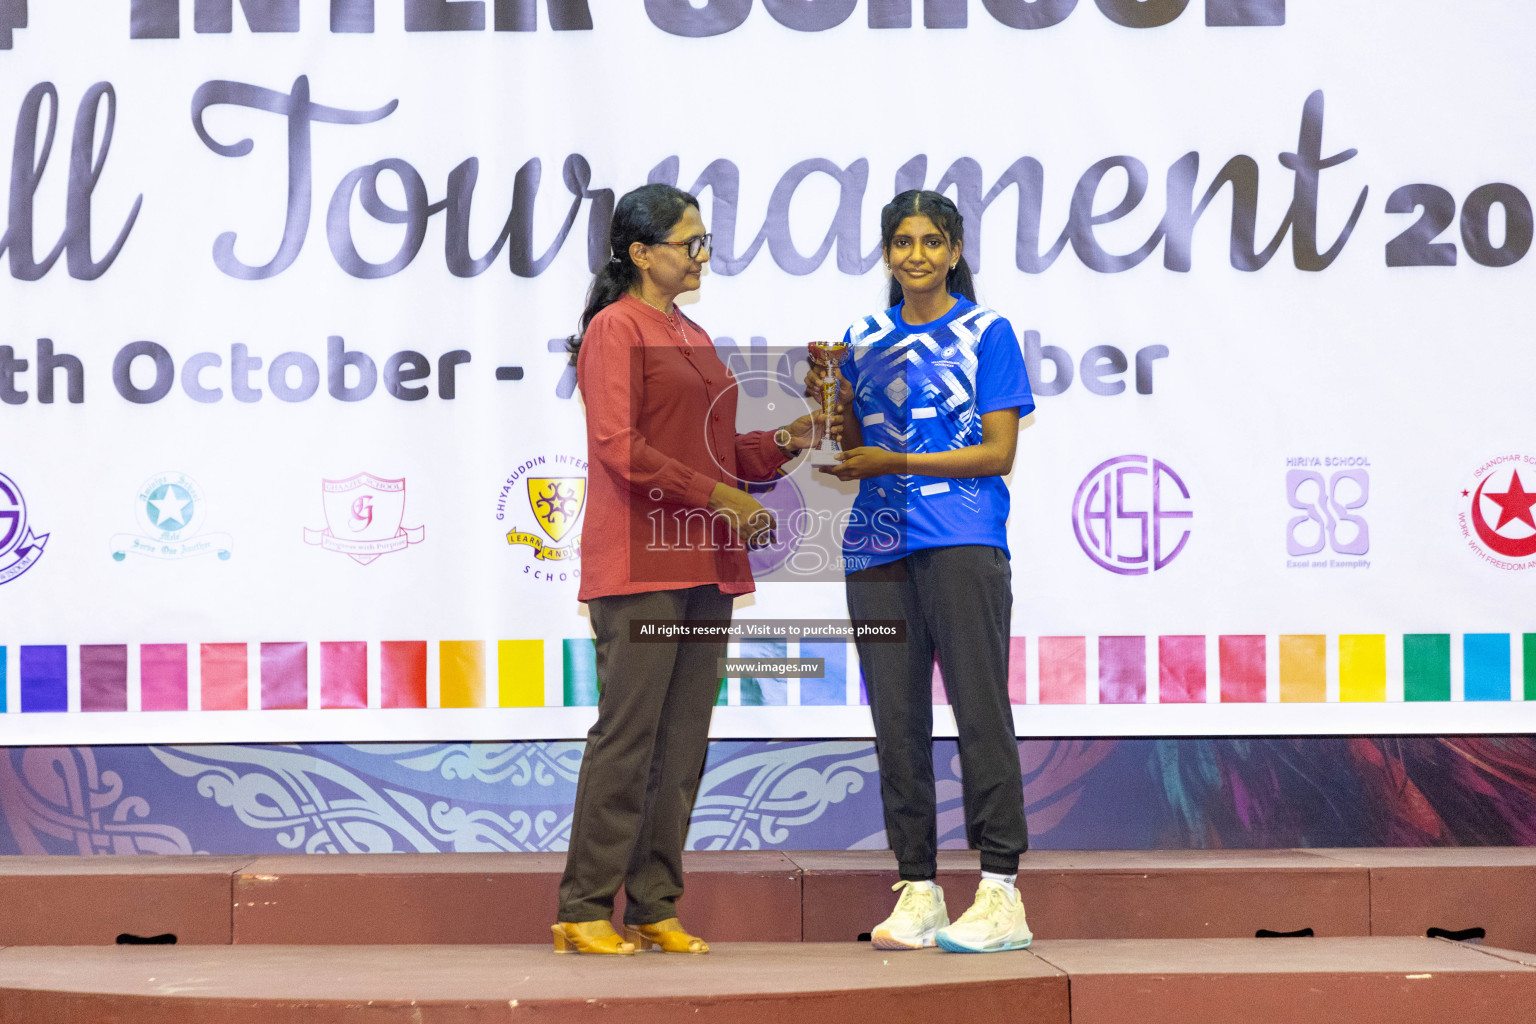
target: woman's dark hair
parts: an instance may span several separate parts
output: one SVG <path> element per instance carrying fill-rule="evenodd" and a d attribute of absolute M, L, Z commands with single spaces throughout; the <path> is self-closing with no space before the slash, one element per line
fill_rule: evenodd
<path fill-rule="evenodd" d="M 597 272 L 590 286 L 578 333 L 568 338 L 567 346 L 574 366 L 585 331 L 599 311 L 621 298 L 639 278 L 639 271 L 630 258 L 630 245 L 635 242 L 651 245 L 662 242 L 680 220 L 688 207 L 699 208 L 697 197 L 678 188 L 660 183 L 650 183 L 634 189 L 620 198 L 615 207 L 610 227 L 610 259 Z"/>
<path fill-rule="evenodd" d="M 956 206 L 949 198 L 938 192 L 926 190 L 909 190 L 898 195 L 883 208 L 881 216 L 881 251 L 887 253 L 901 221 L 912 216 L 927 216 L 946 237 L 952 246 L 963 243 L 963 220 Z M 946 278 L 946 289 L 952 293 L 957 293 L 972 302 L 976 301 L 974 283 L 963 251 L 955 267 L 948 271 Z M 903 302 L 903 291 L 893 275 L 889 283 L 888 306 L 893 307 Z"/>

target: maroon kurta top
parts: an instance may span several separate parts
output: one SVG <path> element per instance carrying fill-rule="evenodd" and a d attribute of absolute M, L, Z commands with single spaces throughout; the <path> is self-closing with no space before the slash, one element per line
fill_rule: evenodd
<path fill-rule="evenodd" d="M 627 295 L 597 313 L 583 336 L 577 364 L 578 383 L 585 403 L 589 466 L 579 599 L 717 584 L 724 593 L 741 594 L 755 590 L 745 548 L 722 528 L 711 528 L 704 511 L 716 483 L 771 479 L 786 461 L 767 431 L 736 434 L 737 392 L 734 379 L 703 330 L 676 311 L 674 315 L 688 342 L 660 311 Z"/>

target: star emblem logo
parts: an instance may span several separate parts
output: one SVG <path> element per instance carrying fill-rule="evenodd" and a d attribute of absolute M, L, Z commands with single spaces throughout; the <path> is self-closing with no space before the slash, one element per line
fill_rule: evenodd
<path fill-rule="evenodd" d="M 190 493 L 179 485 L 167 483 L 154 490 L 147 502 L 149 519 L 154 526 L 164 531 L 175 531 L 183 529 L 191 520 L 194 499 Z"/>
<path fill-rule="evenodd" d="M 1508 489 L 1503 494 L 1488 492 L 1483 496 L 1498 504 L 1501 510 L 1499 518 L 1494 526 L 1494 530 L 1500 530 L 1509 522 L 1519 520 L 1536 532 L 1536 523 L 1531 510 L 1536 503 L 1536 493 L 1526 492 L 1522 485 L 1518 470 L 1514 470 Z"/>
<path fill-rule="evenodd" d="M 1536 555 L 1536 515 L 1532 512 L 1536 504 L 1536 491 L 1527 491 L 1517 465 L 1495 468 L 1480 480 L 1470 497 L 1467 518 L 1478 540 L 1490 552 L 1507 559 L 1524 559 Z"/>
<path fill-rule="evenodd" d="M 210 507 L 200 486 L 195 479 L 183 472 L 167 471 L 155 475 L 143 482 L 136 492 L 134 504 L 135 515 L 141 532 L 119 532 L 110 537 L 110 550 L 113 561 L 124 562 L 129 554 L 161 560 L 178 560 L 213 553 L 220 561 L 227 561 L 232 555 L 233 539 L 229 533 L 203 531 Z"/>

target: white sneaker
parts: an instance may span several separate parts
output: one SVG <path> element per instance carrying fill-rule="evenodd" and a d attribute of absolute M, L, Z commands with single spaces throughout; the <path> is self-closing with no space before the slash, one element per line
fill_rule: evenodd
<path fill-rule="evenodd" d="M 984 880 L 978 888 L 975 902 L 954 924 L 941 928 L 936 935 L 937 946 L 952 952 L 989 952 L 1022 949 L 1029 946 L 1032 940 L 1020 894 L 1016 888 Z"/>
<path fill-rule="evenodd" d="M 936 933 L 949 923 L 942 889 L 936 885 L 919 888 L 904 879 L 892 887 L 894 891 L 903 890 L 891 915 L 875 927 L 871 934 L 873 948 L 885 950 L 903 950 L 934 946 Z"/>

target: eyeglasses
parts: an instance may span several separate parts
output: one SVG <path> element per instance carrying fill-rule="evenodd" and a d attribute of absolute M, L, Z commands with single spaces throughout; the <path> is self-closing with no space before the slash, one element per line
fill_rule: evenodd
<path fill-rule="evenodd" d="M 670 242 L 666 241 L 655 243 L 679 247 L 686 247 L 686 253 L 689 259 L 696 259 L 701 252 L 712 249 L 712 233 L 707 233 L 679 242 Z"/>

